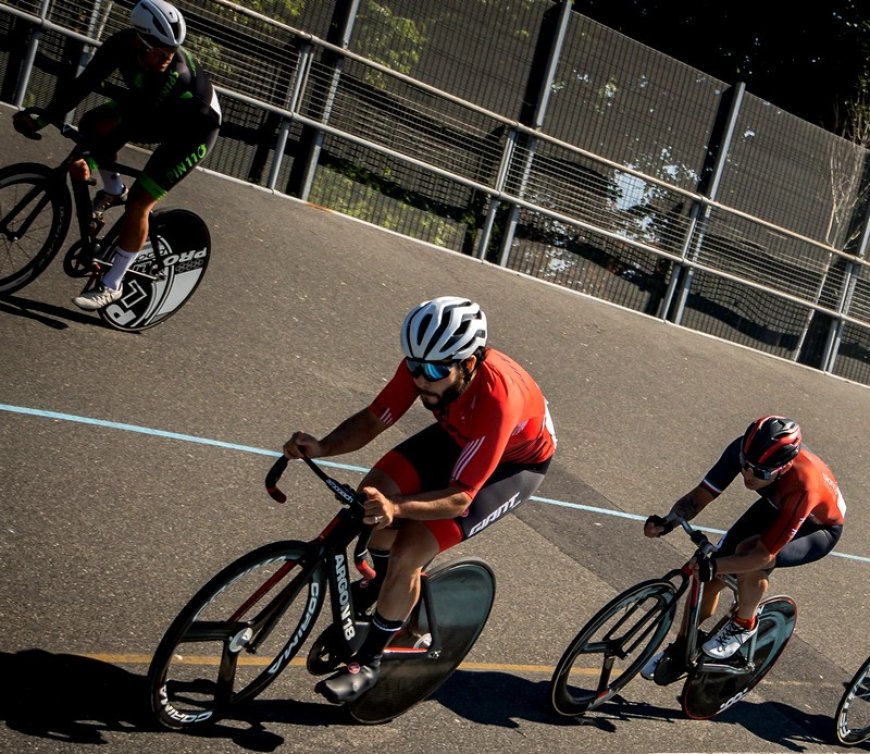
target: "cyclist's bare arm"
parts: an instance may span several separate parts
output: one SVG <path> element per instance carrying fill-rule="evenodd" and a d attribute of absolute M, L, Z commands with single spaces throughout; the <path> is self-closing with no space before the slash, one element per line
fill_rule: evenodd
<path fill-rule="evenodd" d="M 449 487 L 445 489 L 389 498 L 374 487 L 365 487 L 360 491 L 368 497 L 365 505 L 366 517 L 378 528 L 383 528 L 391 524 L 396 519 L 431 520 L 454 518 L 462 514 L 471 502 L 471 497 L 463 490 L 457 487 Z"/>
<path fill-rule="evenodd" d="M 299 458 L 305 455 L 311 458 L 340 455 L 351 452 L 365 446 L 386 429 L 388 425 L 383 423 L 378 417 L 367 408 L 365 408 L 345 420 L 323 438 L 319 440 L 304 432 L 295 432 L 283 447 L 284 453 L 291 458 Z"/>
<path fill-rule="evenodd" d="M 707 488 L 700 484 L 677 500 L 673 505 L 669 515 L 681 517 L 687 521 L 691 520 L 701 512 L 716 496 Z M 644 534 L 648 537 L 657 537 L 671 529 L 648 519 L 644 527 Z"/>

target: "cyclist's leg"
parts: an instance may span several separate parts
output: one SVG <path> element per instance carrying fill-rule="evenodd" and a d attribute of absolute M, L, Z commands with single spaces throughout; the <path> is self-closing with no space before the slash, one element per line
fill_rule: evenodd
<path fill-rule="evenodd" d="M 419 598 L 421 570 L 437 555 L 441 547 L 438 539 L 422 521 L 401 520 L 395 526 L 374 532 L 370 545 L 375 552 L 390 552 L 385 574 L 377 573 L 377 581 L 381 582 L 375 611 L 365 640 L 351 664 L 331 677 L 317 684 L 316 689 L 331 701 L 336 703 L 353 701 L 377 683 L 381 658 L 389 641 L 402 626 Z M 374 487 L 387 497 L 411 494 L 427 489 L 439 489 L 447 486 L 451 470 L 461 449 L 438 424 L 434 424 L 406 440 L 383 457 L 360 483 L 360 488 Z M 455 542 L 462 538 L 457 526 L 448 520 L 455 530 Z"/>
<path fill-rule="evenodd" d="M 776 555 L 775 568 L 782 568 L 794 567 L 814 562 L 822 558 L 831 552 L 839 541 L 843 529 L 842 525 L 828 526 L 821 525 L 806 520 L 791 541 L 784 546 Z"/>
<path fill-rule="evenodd" d="M 195 118 L 189 123 L 178 123 L 169 128 L 166 123 L 156 122 L 139 113 L 125 113 L 122 118 L 134 121 L 119 129 L 129 140 L 133 137 L 145 141 L 153 141 L 159 137 L 160 142 L 130 190 L 119 234 L 118 244 L 111 266 L 102 279 L 103 287 L 120 295 L 121 282 L 147 240 L 150 214 L 157 202 L 164 198 L 169 191 L 191 172 L 194 167 L 206 157 L 217 139 L 219 126 L 209 119 Z M 86 294 L 76 299 L 77 305 L 88 304 L 82 299 L 97 297 L 94 302 L 101 303 L 105 297 L 97 291 Z"/>

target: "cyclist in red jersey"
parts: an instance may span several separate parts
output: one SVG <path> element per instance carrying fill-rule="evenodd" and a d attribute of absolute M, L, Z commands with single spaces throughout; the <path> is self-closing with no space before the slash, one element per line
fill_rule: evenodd
<path fill-rule="evenodd" d="M 348 666 L 315 687 L 333 703 L 351 702 L 377 682 L 381 656 L 388 641 L 408 617 L 419 596 L 421 571 L 436 555 L 483 530 L 528 499 L 542 482 L 557 444 L 545 397 L 531 376 L 511 358 L 487 345 L 487 319 L 478 305 L 466 299 L 446 296 L 423 302 L 408 313 L 400 331 L 404 358 L 391 379 L 371 404 L 342 422 L 320 441 L 305 432 L 295 432 L 283 448 L 290 458 L 340 455 L 361 448 L 401 418 L 418 398 L 437 421 L 390 450 L 363 479 L 359 488 L 367 497 L 365 522 L 374 528 L 370 548 L 377 576 L 373 582 L 354 583 L 354 603 L 359 611 L 377 603 L 365 643 Z"/>
<path fill-rule="evenodd" d="M 740 474 L 747 489 L 758 492 L 760 497 L 724 535 L 711 559 L 692 564 L 702 581 L 710 582 L 705 590 L 700 615 L 702 622 L 714 613 L 723 583 L 714 577 L 718 574 L 733 574 L 738 577 L 738 611 L 717 633 L 702 645 L 703 652 L 716 659 L 726 660 L 757 632 L 756 611 L 768 588 L 770 573 L 777 567 L 792 567 L 815 561 L 830 553 L 842 534 L 846 506 L 834 475 L 823 461 L 803 445 L 800 427 L 793 420 L 777 416 L 766 416 L 752 422 L 743 435 L 731 443 L 700 484 L 673 504 L 670 512 L 690 521 L 720 494 Z M 680 636 L 665 651 L 654 656 L 641 672 L 645 678 L 652 679 L 661 656 L 667 653 L 674 671 L 667 680 L 673 680 L 683 673 L 682 661 L 685 655 L 685 621 Z M 661 536 L 671 531 L 674 524 L 660 516 L 650 516 L 645 523 L 644 532 L 647 537 Z"/>

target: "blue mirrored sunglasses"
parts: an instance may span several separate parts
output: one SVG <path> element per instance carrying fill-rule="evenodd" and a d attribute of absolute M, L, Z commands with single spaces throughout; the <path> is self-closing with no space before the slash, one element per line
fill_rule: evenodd
<path fill-rule="evenodd" d="M 744 470 L 750 470 L 756 478 L 764 481 L 768 481 L 774 477 L 782 468 L 781 466 L 771 470 L 763 469 L 747 461 L 741 451 L 740 456 L 740 467 Z"/>
<path fill-rule="evenodd" d="M 405 363 L 414 378 L 422 376 L 428 381 L 432 382 L 442 380 L 448 376 L 456 362 L 432 362 L 406 358 Z"/>

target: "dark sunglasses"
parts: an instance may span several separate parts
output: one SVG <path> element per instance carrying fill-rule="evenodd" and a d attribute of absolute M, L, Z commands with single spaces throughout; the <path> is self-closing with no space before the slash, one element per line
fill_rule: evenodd
<path fill-rule="evenodd" d="M 448 376 L 456 362 L 432 362 L 406 358 L 405 362 L 413 378 L 422 376 L 428 381 L 433 382 L 441 380 Z"/>
<path fill-rule="evenodd" d="M 768 481 L 781 471 L 783 467 L 781 466 L 771 470 L 763 469 L 747 461 L 741 451 L 740 456 L 740 466 L 742 470 L 750 470 L 755 478 L 765 481 Z"/>
<path fill-rule="evenodd" d="M 146 53 L 154 49 L 156 49 L 167 55 L 173 54 L 177 51 L 177 47 L 168 47 L 159 43 L 157 40 L 141 33 L 137 32 L 137 36 L 143 45 Z"/>

